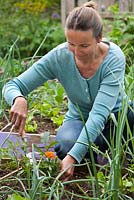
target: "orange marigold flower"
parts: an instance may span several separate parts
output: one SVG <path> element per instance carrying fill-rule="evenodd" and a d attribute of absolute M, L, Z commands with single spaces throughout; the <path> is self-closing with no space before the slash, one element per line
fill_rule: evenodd
<path fill-rule="evenodd" d="M 47 151 L 44 153 L 47 158 L 50 158 L 53 159 L 57 157 L 55 155 L 54 152 L 51 151 Z"/>

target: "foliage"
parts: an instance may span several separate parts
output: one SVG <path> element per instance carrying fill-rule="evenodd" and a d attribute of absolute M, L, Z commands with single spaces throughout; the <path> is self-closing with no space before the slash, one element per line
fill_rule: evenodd
<path fill-rule="evenodd" d="M 111 14 L 113 17 L 113 19 L 111 23 L 110 24 L 110 28 L 108 34 L 108 38 L 112 41 L 119 45 L 124 52 L 126 56 L 127 66 L 128 68 L 129 66 L 134 64 L 134 62 L 132 58 L 134 53 L 134 34 L 133 36 L 134 28 L 133 24 L 134 18 L 134 16 L 127 13 L 121 14 L 119 14 L 119 11 L 116 3 L 115 5 L 110 7 Z"/>
<path fill-rule="evenodd" d="M 1 192 L 6 186 L 1 187 L 0 189 L 0 195 L 2 194 L 3 198 L 16 200 L 23 199 L 21 198 L 28 200 L 41 199 L 46 196 L 48 196 L 48 192 L 49 190 L 50 189 L 45 186 L 49 186 L 50 183 L 57 174 L 58 173 L 59 163 L 56 156 L 54 156 L 54 154 L 52 158 L 52 152 L 50 157 L 50 151 L 46 151 L 52 148 L 55 143 L 56 142 L 49 142 L 49 145 L 48 142 L 49 138 L 49 134 L 46 133 L 42 134 L 43 141 L 43 145 L 46 145 L 46 149 L 45 146 L 43 150 L 42 150 L 36 146 L 37 145 L 32 144 L 32 151 L 28 153 L 25 150 L 25 154 L 19 160 L 14 158 L 13 156 L 8 155 L 10 159 L 8 162 L 9 162 L 8 166 L 7 165 L 7 163 L 3 163 L 3 165 L 0 161 L 1 166 L 1 170 L 5 168 L 7 171 L 7 167 L 11 167 L 11 171 L 14 167 L 9 163 L 13 164 L 14 159 L 17 163 L 16 168 L 19 169 L 15 172 L 18 172 L 16 177 L 12 177 L 6 180 L 10 180 L 10 183 L 17 181 L 17 183 L 21 185 L 23 190 L 23 192 L 15 191 L 15 187 L 11 188 L 9 187 L 4 194 L 2 193 Z M 4 142 L 8 141 L 8 139 L 4 139 L 7 140 Z M 1 178 L 0 180 L 0 185 L 1 183 Z M 47 135 L 48 137 L 45 136 Z"/>
<path fill-rule="evenodd" d="M 34 122 L 33 119 L 35 115 L 41 115 L 41 116 L 51 120 L 52 122 L 58 126 L 60 126 L 61 125 L 63 121 L 64 115 L 67 109 L 67 103 L 65 99 L 65 92 L 63 88 L 59 82 L 55 81 L 51 81 L 46 83 L 44 84 L 46 85 L 42 86 L 36 90 L 35 90 L 30 94 L 28 98 L 29 106 L 29 112 L 27 121 L 26 126 L 26 131 L 30 132 L 29 131 L 29 122 Z M 31 116 L 31 120 L 30 118 Z"/>
<path fill-rule="evenodd" d="M 25 70 L 25 66 L 23 65 L 22 65 L 18 48 L 16 48 L 16 44 L 18 40 L 18 37 L 15 42 L 11 45 L 9 49 L 6 53 L 5 57 L 3 58 L 4 59 L 0 58 L 0 66 L 2 70 L 3 73 L 0 74 L 0 117 L 3 117 L 5 115 L 6 118 L 5 112 L 7 108 L 7 105 L 3 99 L 2 93 L 2 89 L 4 85 L 7 81 L 23 72 Z M 19 60 L 14 59 L 14 54 L 17 53 L 18 59 Z"/>
<path fill-rule="evenodd" d="M 116 43 L 120 45 L 120 46 L 123 50 L 126 56 L 127 62 L 127 66 L 130 66 L 130 64 L 134 64 L 134 63 L 131 58 L 132 58 L 134 50 L 133 45 L 134 47 L 134 37 L 132 33 L 133 33 L 134 29 L 132 24 L 133 24 L 134 17 L 133 16 L 129 16 L 127 15 L 122 18 L 124 19 L 120 19 L 114 20 L 117 22 L 115 22 L 113 27 L 114 27 L 110 34 L 111 39 Z M 119 25 L 120 23 L 120 27 Z M 114 38 L 113 36 L 114 34 Z"/>
<path fill-rule="evenodd" d="M 34 0 L 26 1 L 28 0 L 17 2 L 19 1 L 11 0 L 12 1 L 5 0 L 4 2 L 0 0 L 0 14 L 1 18 L 0 31 L 0 57 L 4 57 L 6 53 L 17 38 L 19 37 L 18 43 L 16 44 L 19 49 L 20 53 L 23 58 L 26 57 L 32 56 L 43 39 L 47 33 L 49 29 L 54 30 L 50 34 L 48 39 L 44 47 L 43 45 L 41 50 L 40 48 L 40 55 L 44 54 L 51 49 L 56 45 L 65 40 L 62 28 L 60 24 L 60 1 L 51 2 L 46 0 L 40 0 L 32 1 Z"/>
<path fill-rule="evenodd" d="M 51 13 L 53 9 L 57 8 L 58 10 L 60 5 L 60 0 L 56 0 L 53 2 L 52 2 L 48 0 L 24 0 L 19 2 L 17 0 L 15 4 L 18 8 L 19 8 L 29 13 L 45 13 L 43 12 L 47 9 L 49 9 L 50 14 Z"/>
<path fill-rule="evenodd" d="M 43 86 L 39 88 L 29 95 L 28 99 L 29 101 L 30 109 L 29 107 L 29 112 L 26 124 L 26 131 L 29 132 L 35 132 L 37 129 L 37 124 L 35 120 L 33 120 L 35 115 L 39 114 L 41 116 L 51 120 L 52 121 L 58 126 L 62 123 L 67 106 L 66 102 L 64 99 L 65 94 L 64 90 L 60 84 L 58 82 L 54 81 L 54 82 L 47 83 Z M 1 100 L 0 105 L 1 103 L 0 112 L 0 117 L 4 116 L 8 119 L 5 114 L 7 114 L 5 112 L 8 108 L 7 103 L 6 105 L 3 99 L 2 92 L 2 88 L 6 81 L 7 81 L 18 75 L 27 69 L 38 57 L 36 55 L 42 46 L 41 44 L 39 48 L 38 48 L 34 55 L 30 60 L 29 62 L 29 59 L 25 59 L 22 63 L 18 49 L 17 47 L 16 49 L 16 44 L 18 40 L 16 40 L 12 46 L 10 48 L 5 58 L 0 60 L 3 71 L 3 73 L 0 77 L 0 96 Z M 18 59 L 14 59 L 14 55 L 16 51 L 18 54 Z"/>
<path fill-rule="evenodd" d="M 10 195 L 7 199 L 8 200 L 29 200 L 31 199 L 21 197 L 19 194 L 14 194 Z"/>
<path fill-rule="evenodd" d="M 134 65 L 133 65 L 129 67 L 125 76 L 125 88 L 126 92 L 129 96 L 132 102 L 133 100 L 134 102 Z"/>

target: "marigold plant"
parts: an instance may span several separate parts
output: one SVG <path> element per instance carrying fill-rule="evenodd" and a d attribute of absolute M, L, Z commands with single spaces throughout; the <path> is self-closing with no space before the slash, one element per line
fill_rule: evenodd
<path fill-rule="evenodd" d="M 44 153 L 47 158 L 55 159 L 56 157 L 55 153 L 51 151 L 47 151 Z"/>

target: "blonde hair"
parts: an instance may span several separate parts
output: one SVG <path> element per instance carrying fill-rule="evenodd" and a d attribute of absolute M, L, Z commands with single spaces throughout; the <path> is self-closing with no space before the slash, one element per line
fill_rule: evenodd
<path fill-rule="evenodd" d="M 83 4 L 83 6 L 87 7 L 92 8 L 98 11 L 98 7 L 97 3 L 94 2 L 94 1 L 90 1 Z"/>
<path fill-rule="evenodd" d="M 97 39 L 97 38 L 102 36 L 102 31 L 103 27 L 102 20 L 98 12 L 98 6 L 95 2 L 91 1 L 90 2 L 84 3 L 82 6 L 74 8 L 69 14 L 66 20 L 65 27 L 67 29 L 78 30 L 83 31 L 92 30 L 93 32 L 94 37 Z"/>

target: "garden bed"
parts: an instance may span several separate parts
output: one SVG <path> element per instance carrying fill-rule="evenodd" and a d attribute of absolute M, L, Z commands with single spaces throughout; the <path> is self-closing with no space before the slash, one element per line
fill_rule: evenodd
<path fill-rule="evenodd" d="M 33 184 L 35 184 L 39 183 L 41 178 L 44 177 L 44 181 L 42 184 L 41 188 L 43 188 L 45 192 L 42 193 L 42 197 L 41 199 L 45 200 L 49 199 L 53 200 L 55 195 L 59 196 L 61 195 L 64 200 L 72 199 L 74 200 L 83 199 L 95 196 L 96 184 L 95 178 L 93 175 L 94 171 L 93 167 L 91 163 L 82 165 L 76 166 L 74 175 L 70 181 L 64 182 L 57 178 L 60 172 L 59 161 L 56 157 L 52 156 L 48 157 L 43 153 L 48 152 L 54 152 L 53 146 L 55 138 L 55 135 L 51 135 L 47 132 L 38 134 L 34 134 L 28 133 L 26 135 L 27 141 L 24 142 L 18 134 L 19 133 L 0 132 L 0 144 L 3 143 L 2 148 L 8 148 L 9 158 L 7 157 L 1 159 L 0 170 L 0 199 L 3 200 L 11 200 L 9 199 L 17 200 L 21 197 L 31 195 Z M 101 159 L 100 164 L 96 165 L 98 181 L 99 181 L 99 188 L 103 197 L 104 197 L 103 192 L 104 186 L 109 180 L 108 176 L 110 169 L 109 164 L 101 165 Z M 126 187 L 124 187 L 124 193 L 129 196 L 130 199 L 133 199 L 134 195 L 133 184 L 134 179 L 128 176 L 133 175 L 132 169 L 131 167 L 130 171 L 126 170 L 124 171 L 123 176 L 125 177 L 125 181 Z M 32 165 L 27 155 L 33 151 L 35 160 L 32 160 Z M 34 196 L 36 200 L 39 192 L 37 189 L 37 194 Z M 15 193 L 19 196 L 16 198 L 14 193 Z M 5 143 L 2 142 L 8 137 Z M 55 186 L 59 194 L 56 193 Z M 6 190 L 6 195 L 2 192 Z M 40 156 L 36 152 L 41 153 Z M 28 200 L 32 200 L 31 196 Z M 35 144 L 34 149 L 32 148 Z M 52 192 L 50 191 L 55 190 Z"/>
<path fill-rule="evenodd" d="M 42 194 L 41 200 L 46 200 L 50 199 L 52 200 L 57 198 L 66 200 L 70 199 L 75 200 L 82 199 L 86 199 L 96 197 L 97 199 L 97 191 L 99 190 L 101 198 L 99 199 L 104 199 L 104 194 L 108 192 L 108 195 L 114 195 L 112 189 L 110 188 L 113 184 L 117 184 L 115 179 L 115 183 L 109 181 L 114 178 L 112 177 L 117 170 L 112 163 L 116 163 L 116 159 L 110 160 L 111 163 L 105 161 L 98 156 L 98 164 L 95 164 L 96 170 L 96 178 L 94 172 L 93 165 L 91 162 L 87 164 L 89 165 L 76 166 L 74 175 L 70 181 L 60 181 L 60 178 L 56 179 L 59 175 L 60 171 L 60 161 L 55 156 L 55 154 L 51 154 L 52 152 L 54 153 L 54 143 L 56 131 L 56 126 L 52 124 L 51 120 L 43 120 L 38 116 L 36 116 L 36 120 L 38 124 L 38 128 L 36 133 L 27 133 L 26 135 L 27 141 L 23 141 L 21 137 L 15 132 L 10 133 L 10 128 L 8 128 L 7 132 L 0 132 L 0 143 L 2 146 L 1 152 L 5 156 L 1 159 L 0 168 L 0 199 L 3 200 L 11 199 L 16 200 L 20 199 L 21 200 L 20 196 L 25 197 L 32 194 L 33 185 L 35 185 L 35 189 L 43 176 L 44 180 L 42 184 L 38 189 L 34 198 L 38 200 L 39 190 Z M 134 198 L 134 191 L 133 187 L 134 183 L 134 165 L 128 166 L 123 166 L 122 173 L 122 185 L 117 195 L 128 196 L 130 200 Z M 32 151 L 35 159 L 31 165 L 31 160 L 26 156 L 28 155 L 32 156 Z M 45 152 L 50 152 L 49 159 L 45 154 Z M 2 145 L 3 142 L 8 136 L 8 140 Z M 18 197 L 13 197 L 14 193 L 17 193 Z M 99 189 L 96 188 L 97 182 L 98 180 Z M 7 124 L 3 122 L 3 127 Z M 32 199 L 31 195 L 28 200 Z M 2 151 L 6 148 L 6 152 Z M 6 190 L 6 196 L 4 193 Z M 9 157 L 6 155 L 10 155 Z M 35 173 L 33 176 L 33 172 Z M 60 196 L 61 194 L 62 198 Z"/>
<path fill-rule="evenodd" d="M 19 151 L 20 155 L 23 155 L 24 153 L 22 147 L 23 142 L 24 144 L 24 140 L 18 133 L 12 132 L 14 133 L 6 132 L 0 132 L 0 143 L 2 148 L 5 148 L 9 146 L 9 143 L 11 143 L 15 146 L 16 146 Z M 46 133 L 48 137 L 49 132 L 46 132 L 38 134 L 26 133 L 25 138 L 26 139 L 25 142 L 27 143 L 27 147 L 30 151 L 32 144 L 35 144 L 41 148 L 45 148 L 45 143 L 43 146 L 42 140 L 41 142 L 43 136 L 44 137 Z M 55 140 L 55 135 L 49 135 L 49 137 L 47 141 L 49 143 Z"/>
<path fill-rule="evenodd" d="M 32 167 L 27 159 L 29 154 L 33 151 L 36 159 L 36 167 L 39 162 L 40 158 L 36 151 L 37 149 L 39 153 L 39 149 L 45 153 L 46 150 L 50 152 L 54 152 L 54 150 L 53 145 L 48 146 L 53 143 L 55 139 L 55 135 L 50 135 L 48 139 L 48 132 L 44 133 L 44 135 L 47 134 L 46 138 L 43 138 L 43 134 L 26 134 L 27 141 L 24 142 L 20 136 L 16 133 L 4 132 L 0 132 L 0 143 L 3 150 L 8 149 L 7 153 L 11 156 L 10 157 L 6 156 L 5 157 L 1 159 L 0 168 L 0 199 L 5 200 L 11 197 L 11 193 L 9 192 L 9 188 L 14 191 L 18 191 L 23 193 L 23 189 L 21 183 L 19 182 L 23 181 L 24 186 L 26 190 L 30 190 L 28 188 L 28 175 L 31 178 L 30 185 L 32 185 L 32 177 L 31 172 L 33 171 Z M 54 180 L 53 180 L 59 173 L 59 159 L 58 161 L 56 157 L 50 157 L 43 159 L 41 158 L 42 160 L 40 164 L 40 169 L 41 171 L 39 176 L 41 176 L 43 172 L 45 177 L 51 174 L 51 176 L 49 182 L 45 183 L 45 187 L 50 187 Z M 84 181 L 84 182 L 79 183 L 75 183 L 65 184 L 64 189 L 66 191 L 70 193 L 66 195 L 71 197 L 71 193 L 75 193 L 76 194 L 81 196 L 83 194 L 82 190 L 88 194 L 89 192 L 90 196 L 92 192 L 88 189 L 90 188 L 88 183 Z M 81 166 L 83 167 L 78 166 L 80 167 L 76 167 L 76 168 L 73 179 L 71 180 L 78 180 L 86 178 L 88 174 L 88 171 L 86 166 Z M 7 195 L 3 194 L 2 195 L 3 187 L 7 190 Z M 69 199 L 64 194 L 63 196 L 64 200 Z M 36 144 L 35 150 L 34 152 L 32 148 L 34 143 L 35 146 Z M 48 195 L 47 193 L 47 197 L 43 196 L 43 199 L 48 199 Z M 43 145 L 42 140 L 47 141 L 47 145 L 44 141 Z M 72 198 L 75 199 L 81 199 L 81 197 L 80 198 L 76 197 Z M 29 172 L 31 174 L 28 174 L 28 169 L 31 169 Z M 25 148 L 24 150 L 24 145 L 26 145 Z M 17 180 L 20 179 L 20 181 Z"/>

